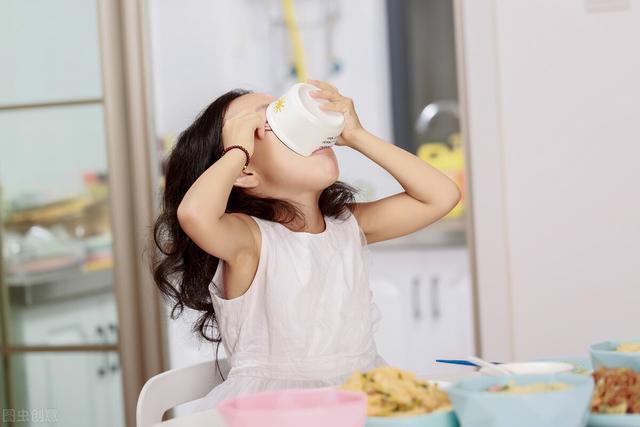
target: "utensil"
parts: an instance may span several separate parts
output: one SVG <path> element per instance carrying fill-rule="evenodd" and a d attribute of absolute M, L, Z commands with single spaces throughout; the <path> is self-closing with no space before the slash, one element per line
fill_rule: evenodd
<path fill-rule="evenodd" d="M 437 363 L 451 364 L 465 366 L 479 367 L 479 365 L 470 361 L 466 360 L 456 359 L 437 359 L 436 362 Z M 490 362 L 493 364 L 500 364 L 503 362 Z"/>
<path fill-rule="evenodd" d="M 467 359 L 472 362 L 476 363 L 476 364 L 489 370 L 494 370 L 502 374 L 503 375 L 512 375 L 512 372 L 506 369 L 499 366 L 500 365 L 495 365 L 489 362 L 477 357 L 473 356 L 469 356 Z"/>

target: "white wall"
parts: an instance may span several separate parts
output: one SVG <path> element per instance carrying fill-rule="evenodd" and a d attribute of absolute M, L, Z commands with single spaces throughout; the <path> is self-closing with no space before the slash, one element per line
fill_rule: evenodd
<path fill-rule="evenodd" d="M 196 115 L 217 97 L 228 90 L 238 87 L 278 95 L 294 82 L 283 69 L 289 57 L 289 40 L 285 39 L 283 31 L 270 25 L 270 20 L 281 19 L 280 1 L 164 0 L 149 0 L 150 36 L 155 129 L 159 135 L 178 133 L 192 122 Z M 336 26 L 334 45 L 336 55 L 343 65 L 343 72 L 335 76 L 328 76 L 325 71 L 326 63 L 316 60 L 317 56 L 324 55 L 323 35 L 301 23 L 300 28 L 305 43 L 318 49 L 306 49 L 306 54 L 309 65 L 309 78 L 328 79 L 344 94 L 354 99 L 361 121 L 367 129 L 384 139 L 391 141 L 392 132 L 385 6 L 383 0 L 338 1 L 340 14 Z M 387 172 L 358 153 L 343 147 L 334 148 L 341 166 L 341 179 L 356 185 L 371 199 L 397 193 L 401 188 Z M 308 15 L 320 8 L 310 6 L 323 4 L 318 1 L 295 2 L 298 7 L 297 15 L 302 23 L 311 19 Z"/>
<path fill-rule="evenodd" d="M 466 95 L 469 114 L 471 162 L 482 344 L 485 356 L 523 359 L 559 355 L 586 356 L 588 344 L 604 339 L 637 336 L 640 317 L 640 192 L 640 168 L 635 167 L 640 155 L 640 104 L 640 57 L 637 53 L 637 42 L 640 38 L 640 9 L 588 14 L 583 1 L 461 0 L 461 12 L 465 50 Z"/>

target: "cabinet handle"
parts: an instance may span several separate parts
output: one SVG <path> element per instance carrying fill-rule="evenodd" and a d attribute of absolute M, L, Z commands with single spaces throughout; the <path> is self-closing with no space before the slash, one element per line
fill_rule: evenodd
<path fill-rule="evenodd" d="M 113 343 L 117 343 L 118 341 L 118 332 L 117 325 L 113 323 L 109 323 L 108 328 L 112 336 L 112 337 L 110 341 Z M 115 373 L 118 371 L 119 367 L 119 354 L 115 354 L 115 359 L 109 366 L 111 373 Z M 109 355 L 107 355 L 107 360 L 109 360 Z"/>
<path fill-rule="evenodd" d="M 440 290 L 440 280 L 439 276 L 432 276 L 430 286 L 430 297 L 431 295 L 430 301 L 431 315 L 432 319 L 436 320 L 441 317 L 440 300 L 439 296 Z"/>
<path fill-rule="evenodd" d="M 117 325 L 113 323 L 109 323 L 108 325 L 108 329 L 111 335 L 111 339 L 110 342 L 114 344 L 116 344 L 118 341 L 118 332 Z"/>
<path fill-rule="evenodd" d="M 419 276 L 414 276 L 412 279 L 412 308 L 413 316 L 415 321 L 419 321 L 422 317 L 421 303 L 420 296 L 420 291 L 421 285 Z"/>
<path fill-rule="evenodd" d="M 103 358 L 104 362 L 97 368 L 97 373 L 99 377 L 103 377 L 107 374 L 108 368 L 108 354 L 104 353 Z M 99 339 L 103 343 L 107 343 L 108 340 L 106 334 L 106 329 L 99 325 L 96 328 L 96 333 Z"/>

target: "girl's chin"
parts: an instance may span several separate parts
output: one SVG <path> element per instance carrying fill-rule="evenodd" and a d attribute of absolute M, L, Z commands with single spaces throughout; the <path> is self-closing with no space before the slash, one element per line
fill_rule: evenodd
<path fill-rule="evenodd" d="M 334 152 L 333 151 L 331 147 L 326 147 L 317 150 L 313 152 L 310 156 L 330 155 Z"/>

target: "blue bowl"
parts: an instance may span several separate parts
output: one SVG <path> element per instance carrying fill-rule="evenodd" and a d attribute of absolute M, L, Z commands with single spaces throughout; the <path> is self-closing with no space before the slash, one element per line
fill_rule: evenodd
<path fill-rule="evenodd" d="M 588 424 L 589 427 L 640 427 L 640 414 L 623 414 L 618 415 L 612 414 L 592 414 L 589 419 Z"/>
<path fill-rule="evenodd" d="M 368 417 L 364 427 L 460 427 L 453 409 L 447 411 L 437 411 L 432 413 L 412 416 L 386 417 Z"/>
<path fill-rule="evenodd" d="M 520 375 L 489 377 L 477 377 L 456 382 L 448 391 L 451 400 L 462 427 L 582 427 L 586 425 L 590 407 L 590 402 L 594 386 L 593 379 L 588 376 L 567 373 L 565 374 L 539 375 Z M 486 391 L 490 386 L 507 384 L 512 379 L 518 386 L 542 382 L 547 383 L 558 382 L 570 384 L 570 388 L 565 390 L 524 394 L 500 393 Z"/>
<path fill-rule="evenodd" d="M 606 341 L 590 346 L 590 353 L 592 364 L 595 370 L 599 369 L 603 367 L 610 368 L 620 368 L 624 367 L 633 369 L 637 372 L 640 372 L 640 352 L 620 352 L 614 351 L 619 344 L 627 342 L 636 342 L 640 343 L 640 338 L 633 338 L 631 339 Z"/>

